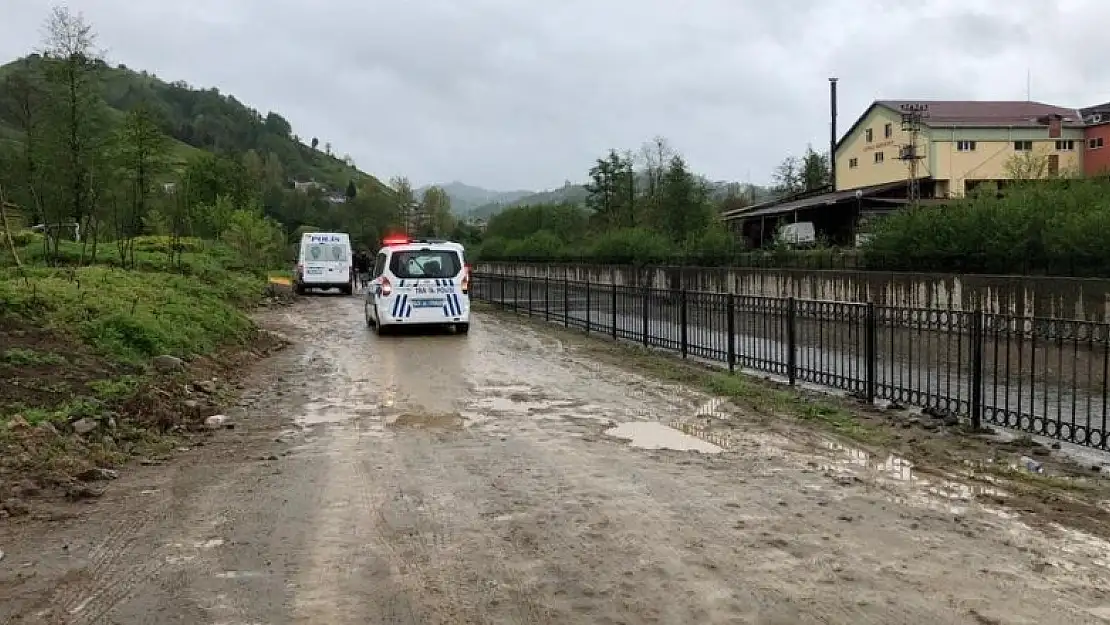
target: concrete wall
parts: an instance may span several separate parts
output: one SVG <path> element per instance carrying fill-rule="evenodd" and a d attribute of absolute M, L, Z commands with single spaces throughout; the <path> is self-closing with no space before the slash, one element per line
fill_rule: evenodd
<path fill-rule="evenodd" d="M 1110 280 L 1102 279 L 880 272 L 862 271 L 731 268 L 693 268 L 661 267 L 637 269 L 625 266 L 536 264 L 481 262 L 474 267 L 479 274 L 503 274 L 632 286 L 649 286 L 662 289 L 686 289 L 752 295 L 874 303 L 878 305 L 917 308 L 946 309 L 971 311 L 980 307 L 987 312 L 1028 316 L 1110 322 Z"/>

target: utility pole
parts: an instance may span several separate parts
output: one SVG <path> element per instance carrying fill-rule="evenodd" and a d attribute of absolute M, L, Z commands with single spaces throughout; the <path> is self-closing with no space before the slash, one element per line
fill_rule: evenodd
<path fill-rule="evenodd" d="M 899 158 L 908 164 L 907 198 L 911 206 L 918 206 L 921 198 L 919 164 L 924 157 L 918 150 L 918 139 L 923 126 L 923 120 L 929 116 L 927 104 L 912 104 L 908 103 L 901 105 L 902 130 L 908 134 L 908 142 L 900 147 Z"/>

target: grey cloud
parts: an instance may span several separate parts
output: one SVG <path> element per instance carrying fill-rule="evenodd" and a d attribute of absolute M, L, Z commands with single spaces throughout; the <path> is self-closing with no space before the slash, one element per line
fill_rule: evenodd
<path fill-rule="evenodd" d="M 654 135 L 665 134 L 696 168 L 715 178 L 766 180 L 781 157 L 827 143 L 827 76 L 841 78 L 841 129 L 845 128 L 876 97 L 1023 98 L 1026 66 L 1033 75 L 1034 98 L 1076 107 L 1109 99 L 1110 70 L 1102 64 L 1110 45 L 1096 28 L 1110 17 L 1110 5 L 1098 1 L 984 0 L 781 0 L 775 3 L 734 0 L 570 0 L 540 4 L 515 0 L 411 0 L 403 2 L 327 0 L 309 4 L 287 0 L 198 0 L 188 3 L 75 0 L 70 3 L 93 23 L 112 61 L 150 70 L 163 78 L 219 88 L 260 109 L 280 111 L 303 137 L 317 136 L 377 175 L 407 174 L 419 183 L 456 180 L 497 188 L 547 187 L 582 178 L 591 161 L 610 147 L 634 149 Z M 6 0 L 0 24 L 0 58 L 18 57 L 37 44 L 48 5 L 40 0 Z"/>

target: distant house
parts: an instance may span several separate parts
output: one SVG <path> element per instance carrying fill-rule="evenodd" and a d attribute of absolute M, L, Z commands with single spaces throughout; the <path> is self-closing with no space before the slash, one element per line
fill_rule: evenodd
<path fill-rule="evenodd" d="M 337 194 L 333 193 L 328 195 L 326 199 L 329 203 L 334 204 L 343 204 L 347 202 L 346 196 L 342 194 Z"/>
<path fill-rule="evenodd" d="M 162 189 L 164 193 L 170 194 L 174 193 L 176 189 L 176 182 L 167 182 L 162 184 Z"/>
<path fill-rule="evenodd" d="M 311 180 L 306 182 L 295 181 L 294 186 L 295 190 L 306 193 L 310 190 L 315 189 L 326 191 L 327 189 L 326 185 Z"/>

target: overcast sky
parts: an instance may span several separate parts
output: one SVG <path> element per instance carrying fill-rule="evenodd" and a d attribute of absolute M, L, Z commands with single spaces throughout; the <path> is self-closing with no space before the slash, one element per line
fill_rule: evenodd
<path fill-rule="evenodd" d="M 272 109 L 289 119 L 298 135 L 332 143 L 335 153 L 352 155 L 360 168 L 384 179 L 402 173 L 418 184 L 458 180 L 498 190 L 548 188 L 583 179 L 593 159 L 612 148 L 636 148 L 654 135 L 665 135 L 694 168 L 714 179 L 765 182 L 782 157 L 828 144 L 828 76 L 840 77 L 840 130 L 845 131 L 871 100 L 878 98 L 1025 99 L 1028 67 L 1033 99 L 1076 108 L 1110 100 L 1110 39 L 1104 37 L 1110 6 L 1105 0 L 582 0 L 314 0 L 73 0 L 68 5 L 92 23 L 111 62 L 149 70 L 163 78 L 218 88 L 264 112 Z M 38 46 L 48 0 L 0 0 L 0 57 L 7 61 Z"/>

